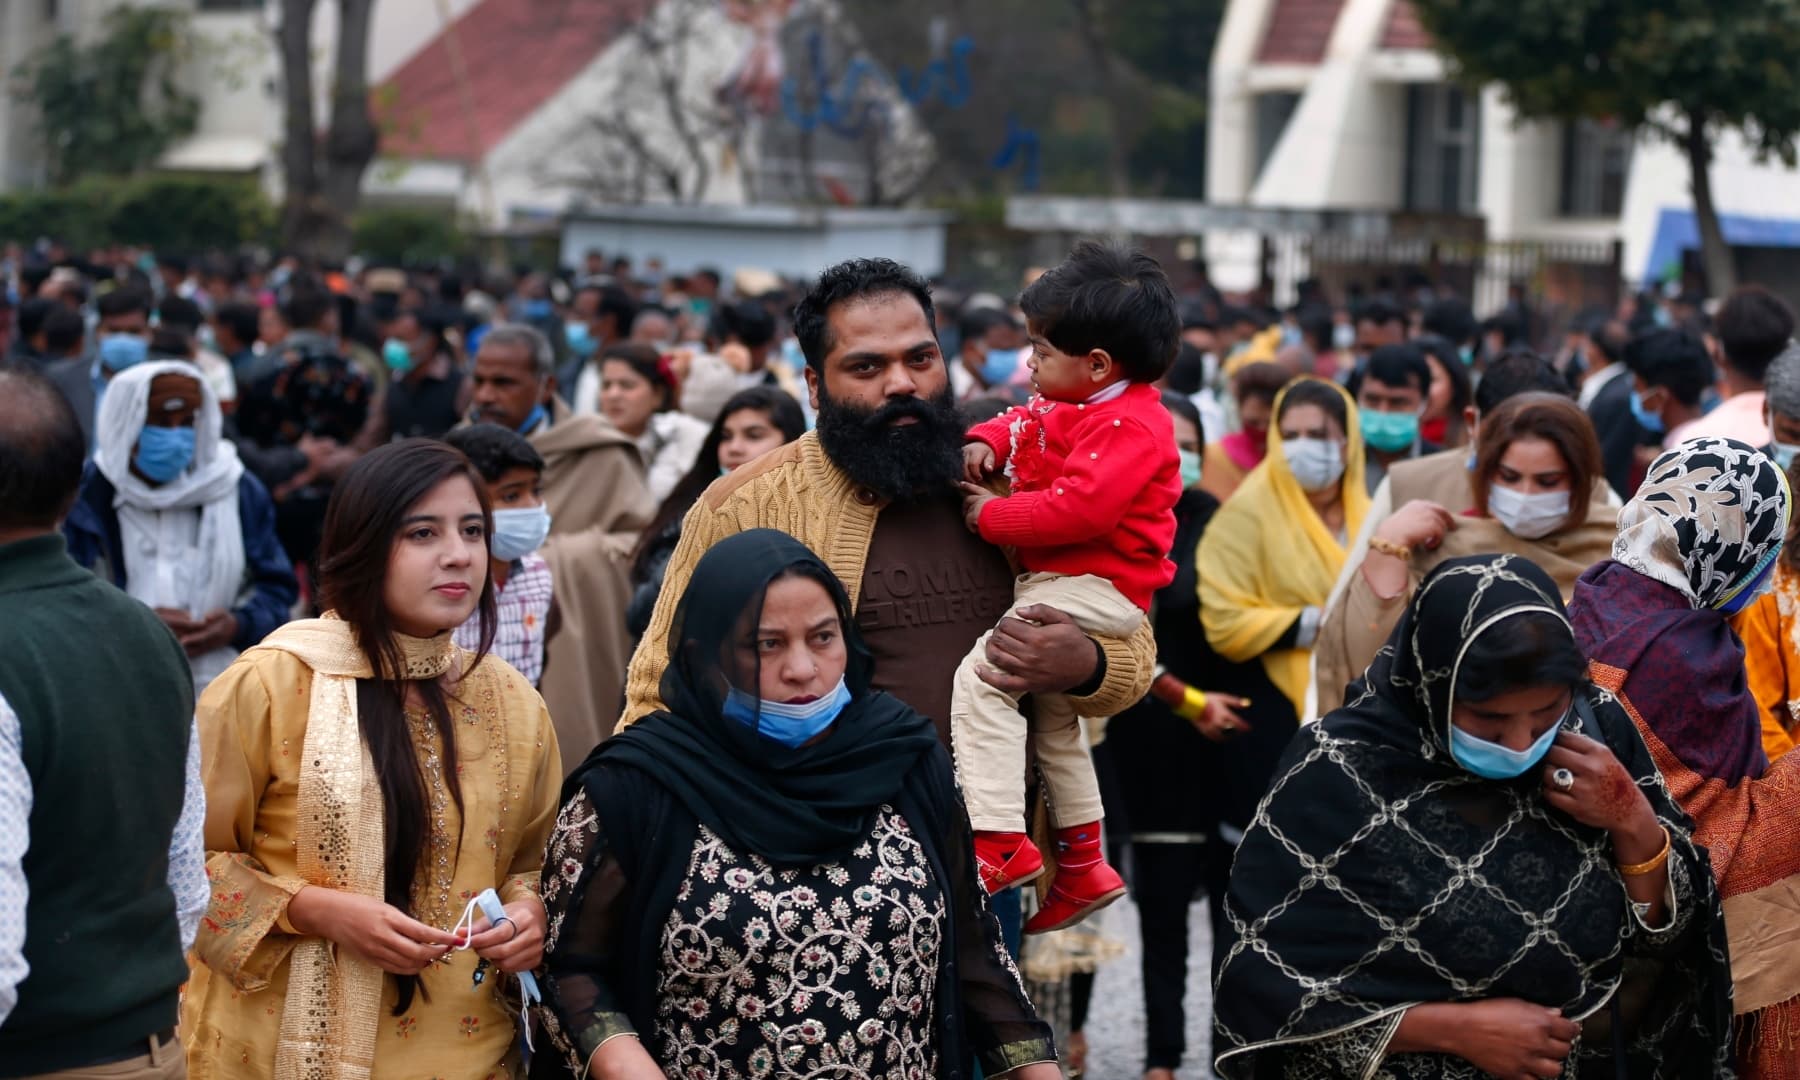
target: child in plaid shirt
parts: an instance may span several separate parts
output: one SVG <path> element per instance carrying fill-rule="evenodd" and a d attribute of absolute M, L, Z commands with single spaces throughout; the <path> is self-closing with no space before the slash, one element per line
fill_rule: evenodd
<path fill-rule="evenodd" d="M 541 678 L 552 610 L 552 574 L 546 561 L 536 553 L 549 531 L 551 518 L 541 496 L 542 458 L 523 435 L 492 424 L 481 424 L 452 431 L 444 440 L 465 454 L 483 477 L 493 512 L 493 532 L 488 540 L 498 619 L 490 652 L 509 663 L 536 686 Z M 474 652 L 480 644 L 478 611 L 452 635 L 457 644 Z"/>

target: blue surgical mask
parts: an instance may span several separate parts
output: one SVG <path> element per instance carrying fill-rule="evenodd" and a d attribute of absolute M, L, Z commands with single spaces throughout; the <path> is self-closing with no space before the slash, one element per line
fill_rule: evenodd
<path fill-rule="evenodd" d="M 383 360 L 390 371 L 397 373 L 408 371 L 413 365 L 413 359 L 409 348 L 405 342 L 399 339 L 390 337 L 384 341 L 382 351 Z"/>
<path fill-rule="evenodd" d="M 570 321 L 565 324 L 565 339 L 572 353 L 582 359 L 590 358 L 598 350 L 598 343 L 593 337 L 587 323 L 583 321 Z"/>
<path fill-rule="evenodd" d="M 133 463 L 142 475 L 157 484 L 168 483 L 185 471 L 194 459 L 196 448 L 196 429 L 190 426 L 174 427 L 145 426 L 139 436 Z"/>
<path fill-rule="evenodd" d="M 1630 409 L 1635 419 L 1645 430 L 1655 434 L 1661 434 L 1665 432 L 1666 428 L 1664 421 L 1660 414 L 1649 412 L 1645 407 L 1640 393 L 1634 389 L 1630 397 Z"/>
<path fill-rule="evenodd" d="M 540 321 L 549 318 L 552 314 L 553 310 L 551 302 L 547 299 L 531 299 L 525 301 L 522 306 L 523 318 L 529 321 Z"/>
<path fill-rule="evenodd" d="M 534 507 L 497 509 L 493 511 L 493 532 L 489 544 L 490 555 L 504 561 L 511 562 L 535 551 L 544 543 L 550 529 L 552 518 L 546 507 L 541 505 Z"/>
<path fill-rule="evenodd" d="M 1341 351 L 1348 350 L 1355 344 L 1355 330 L 1353 325 L 1346 323 L 1334 324 L 1332 335 L 1332 347 Z"/>
<path fill-rule="evenodd" d="M 984 360 L 980 373 L 980 378 L 984 385 L 991 387 L 1003 384 L 1014 374 L 1018 364 L 1019 354 L 1018 350 L 1002 349 L 988 349 L 984 355 Z"/>
<path fill-rule="evenodd" d="M 844 680 L 842 676 L 832 693 L 813 702 L 801 705 L 791 705 L 762 699 L 733 687 L 729 692 L 723 708 L 723 715 L 754 729 L 761 735 L 789 748 L 798 748 L 827 729 L 850 703 L 851 695 Z"/>
<path fill-rule="evenodd" d="M 1369 446 L 1378 451 L 1391 453 L 1409 449 L 1418 442 L 1420 417 L 1416 413 L 1376 411 L 1363 407 L 1359 412 L 1363 435 Z"/>
<path fill-rule="evenodd" d="M 1783 472 L 1789 471 L 1797 455 L 1800 455 L 1800 445 L 1772 442 L 1770 452 L 1771 458 Z"/>
<path fill-rule="evenodd" d="M 521 434 L 525 434 L 534 430 L 547 416 L 547 411 L 544 405 L 539 401 L 516 430 Z"/>
<path fill-rule="evenodd" d="M 1453 758 L 1467 771 L 1486 779 L 1501 780 L 1518 777 L 1537 765 L 1550 749 L 1563 725 L 1560 719 L 1524 751 L 1515 751 L 1496 743 L 1473 736 L 1452 724 L 1450 731 L 1450 747 Z"/>
<path fill-rule="evenodd" d="M 1202 480 L 1203 462 L 1201 452 L 1185 449 L 1179 449 L 1180 467 L 1180 473 L 1184 489 L 1190 489 L 1198 486 Z"/>
<path fill-rule="evenodd" d="M 116 374 L 146 360 L 148 356 L 148 342 L 143 337 L 133 334 L 117 333 L 103 336 L 99 341 L 98 354 L 101 366 Z"/>
<path fill-rule="evenodd" d="M 1775 546 L 1769 553 L 1744 586 L 1729 598 L 1717 606 L 1719 611 L 1726 616 L 1733 616 L 1747 608 L 1772 589 L 1772 582 L 1775 558 L 1781 548 Z"/>

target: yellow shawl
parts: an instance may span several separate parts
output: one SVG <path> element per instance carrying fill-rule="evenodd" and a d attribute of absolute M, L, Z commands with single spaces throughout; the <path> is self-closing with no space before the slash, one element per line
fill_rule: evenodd
<path fill-rule="evenodd" d="M 326 618 L 291 622 L 272 633 L 260 647 L 290 652 L 314 669 L 295 818 L 297 875 L 312 885 L 379 898 L 384 897 L 384 803 L 372 759 L 360 732 L 356 694 L 356 679 L 372 677 L 372 668 L 348 624 L 328 613 Z M 279 1080 L 319 1077 L 328 1080 L 361 1080 L 371 1073 L 383 988 L 383 970 L 351 951 L 335 949 L 322 938 L 308 937 L 293 946 L 287 998 L 282 1013 L 274 1075 Z M 398 636 L 408 679 L 437 678 L 460 652 L 446 632 L 431 640 Z"/>
<path fill-rule="evenodd" d="M 1345 547 L 1326 527 L 1288 466 L 1278 426 L 1271 426 L 1267 456 L 1209 522 L 1197 556 L 1202 625 L 1213 650 L 1237 663 L 1260 657 L 1272 681 L 1293 703 L 1297 714 L 1303 709 L 1309 675 L 1310 648 L 1272 649 L 1308 608 L 1324 606 L 1345 560 Z M 1369 506 L 1364 477 L 1364 451 L 1355 403 L 1340 386 L 1315 379 L 1344 397 L 1347 417 L 1346 468 L 1341 481 L 1346 537 L 1357 535 Z M 1275 402 L 1275 415 L 1280 417 L 1286 389 Z"/>

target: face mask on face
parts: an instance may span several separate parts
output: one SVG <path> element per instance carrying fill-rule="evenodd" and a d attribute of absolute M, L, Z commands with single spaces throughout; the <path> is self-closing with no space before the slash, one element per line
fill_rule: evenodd
<path fill-rule="evenodd" d="M 1652 413 L 1646 409 L 1641 395 L 1635 388 L 1630 395 L 1630 408 L 1633 416 L 1644 429 L 1654 434 L 1663 434 L 1665 430 L 1665 422 L 1659 413 Z"/>
<path fill-rule="evenodd" d="M 724 716 L 753 728 L 761 735 L 791 749 L 797 748 L 825 731 L 852 700 L 845 679 L 841 678 L 832 693 L 813 702 L 801 705 L 790 705 L 761 699 L 734 687 L 729 691 L 723 710 Z"/>
<path fill-rule="evenodd" d="M 531 299 L 525 301 L 522 306 L 523 315 L 526 320 L 533 321 L 539 321 L 549 318 L 552 313 L 552 305 L 548 299 Z"/>
<path fill-rule="evenodd" d="M 1789 471 L 1796 457 L 1800 455 L 1800 445 L 1772 442 L 1771 447 L 1771 458 L 1783 472 Z"/>
<path fill-rule="evenodd" d="M 565 339 L 571 351 L 583 360 L 590 358 L 597 350 L 598 344 L 593 337 L 587 322 L 571 321 L 565 324 Z"/>
<path fill-rule="evenodd" d="M 1780 548 L 1775 546 L 1741 589 L 1717 605 L 1718 610 L 1729 617 L 1735 615 L 1752 605 L 1757 599 L 1773 590 L 1773 579 L 1774 559 Z"/>
<path fill-rule="evenodd" d="M 413 359 L 406 342 L 396 338 L 389 338 L 384 341 L 382 352 L 383 360 L 390 371 L 397 373 L 408 371 L 413 366 Z"/>
<path fill-rule="evenodd" d="M 1533 540 L 1542 538 L 1557 530 L 1567 518 L 1570 511 L 1571 496 L 1568 492 L 1526 494 L 1496 485 L 1490 488 L 1488 506 L 1490 514 L 1511 534 L 1522 539 Z"/>
<path fill-rule="evenodd" d="M 186 470 L 194 458 L 196 447 L 196 431 L 192 426 L 174 427 L 146 426 L 140 434 L 133 463 L 142 475 L 156 484 L 168 483 Z"/>
<path fill-rule="evenodd" d="M 1310 493 L 1321 491 L 1338 482 L 1345 470 L 1341 449 L 1335 441 L 1310 438 L 1284 439 L 1284 454 L 1290 469 L 1302 489 Z"/>
<path fill-rule="evenodd" d="M 1355 331 L 1353 326 L 1347 323 L 1334 325 L 1332 336 L 1332 347 L 1340 351 L 1349 349 L 1355 344 Z"/>
<path fill-rule="evenodd" d="M 1389 453 L 1402 451 L 1410 448 L 1418 441 L 1420 418 L 1418 414 L 1379 412 L 1363 407 L 1358 412 L 1365 440 L 1369 446 L 1378 451 Z"/>
<path fill-rule="evenodd" d="M 138 335 L 120 333 L 106 335 L 100 339 L 98 354 L 101 365 L 113 373 L 122 372 L 148 358 L 148 342 Z"/>
<path fill-rule="evenodd" d="M 1202 478 L 1203 463 L 1202 456 L 1199 452 L 1186 449 L 1179 449 L 1180 465 L 1180 472 L 1184 489 L 1197 487 L 1200 483 Z"/>
<path fill-rule="evenodd" d="M 494 531 L 490 541 L 490 554 L 494 557 L 509 562 L 519 559 L 536 550 L 542 545 L 550 530 L 552 518 L 546 507 L 540 505 L 536 507 L 498 509 L 493 511 Z"/>
<path fill-rule="evenodd" d="M 1016 350 L 990 349 L 984 353 L 984 360 L 979 376 L 984 385 L 991 387 L 1003 384 L 1009 379 L 1017 368 L 1019 354 Z"/>
<path fill-rule="evenodd" d="M 1487 779 L 1502 780 L 1518 777 L 1533 767 L 1547 754 L 1563 725 L 1561 719 L 1523 751 L 1515 751 L 1496 743 L 1475 737 L 1452 724 L 1450 743 L 1452 756 L 1466 771 Z"/>

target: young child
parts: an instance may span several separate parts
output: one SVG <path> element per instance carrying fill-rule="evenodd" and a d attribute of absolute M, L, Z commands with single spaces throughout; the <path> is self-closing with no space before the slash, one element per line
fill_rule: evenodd
<path fill-rule="evenodd" d="M 965 514 L 970 527 L 991 543 L 1014 547 L 1022 570 L 1010 616 L 1031 620 L 1038 605 L 1063 611 L 1089 633 L 1127 638 L 1143 623 L 1153 593 L 1173 579 L 1174 566 L 1165 556 L 1173 543 L 1182 479 L 1172 423 L 1153 382 L 1165 373 L 1177 350 L 1180 326 L 1174 295 L 1158 263 L 1141 253 L 1086 241 L 1026 290 L 1019 301 L 1027 317 L 1035 395 L 1029 403 L 970 429 L 965 450 Z M 989 893 L 1034 879 L 1044 873 L 1043 857 L 1026 835 L 1024 788 L 1027 728 L 1014 696 L 981 680 L 989 633 L 971 651 L 957 671 L 950 716 L 955 759 L 973 828 L 978 870 Z M 1029 731 L 1045 779 L 1056 837 L 1058 869 L 1045 904 L 1024 928 L 1028 934 L 1068 927 L 1124 894 L 1124 882 L 1100 853 L 1100 792 L 1078 718 L 1065 695 L 1035 695 Z M 1002 466 L 1012 493 L 997 498 L 976 482 Z"/>
<path fill-rule="evenodd" d="M 480 424 L 451 431 L 444 440 L 467 456 L 484 479 L 493 511 L 493 534 L 488 542 L 498 618 L 491 653 L 510 663 L 536 687 L 541 677 L 552 604 L 552 576 L 548 564 L 536 552 L 548 535 L 551 519 L 541 497 L 542 456 L 522 435 L 494 424 Z M 452 635 L 457 644 L 472 651 L 479 646 L 480 630 L 478 611 Z"/>

